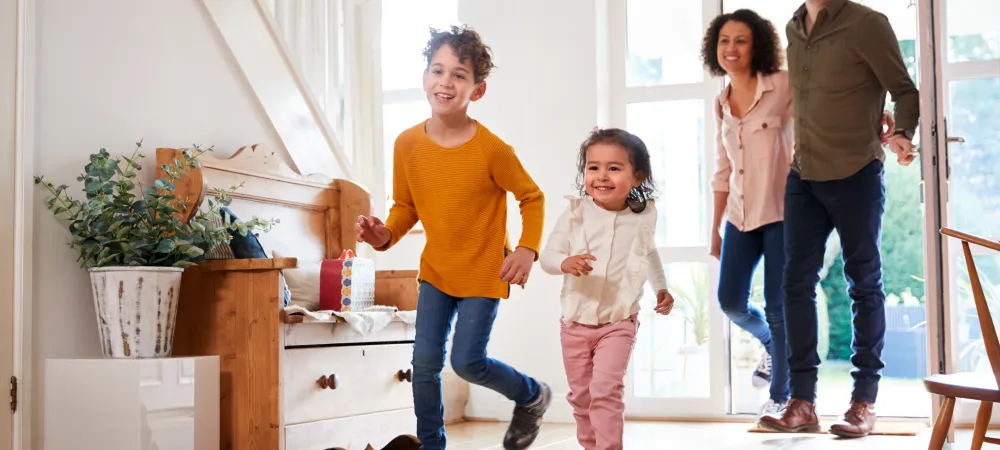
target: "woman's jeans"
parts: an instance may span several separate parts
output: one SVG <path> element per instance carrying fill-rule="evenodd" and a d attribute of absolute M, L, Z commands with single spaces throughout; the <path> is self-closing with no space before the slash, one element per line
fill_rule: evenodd
<path fill-rule="evenodd" d="M 739 231 L 735 226 L 727 222 L 723 238 L 720 261 L 721 269 L 718 296 L 721 308 L 731 321 L 760 341 L 771 356 L 772 365 L 770 389 L 770 398 L 779 403 L 786 403 L 789 397 L 789 367 L 787 359 L 787 347 L 784 320 L 784 301 L 783 276 L 785 255 L 784 251 L 783 222 L 772 223 L 746 232 Z M 763 255 L 764 262 L 764 288 L 765 306 L 763 310 L 749 302 L 752 281 L 755 270 Z"/>

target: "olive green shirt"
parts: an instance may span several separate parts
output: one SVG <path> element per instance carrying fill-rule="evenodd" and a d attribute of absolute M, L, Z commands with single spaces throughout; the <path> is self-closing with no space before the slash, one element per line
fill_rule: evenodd
<path fill-rule="evenodd" d="M 887 18 L 883 14 L 849 0 L 832 0 L 817 16 L 808 36 L 805 31 L 807 13 L 804 3 L 796 12 L 786 27 L 788 43 L 788 65 L 793 93 L 795 153 L 791 166 L 804 180 L 825 181 L 847 178 L 875 159 L 885 161 L 885 153 L 880 142 L 881 119 L 887 91 L 891 93 L 895 106 L 896 129 L 905 130 L 911 138 L 918 124 L 919 112 L 919 93 L 905 67 L 897 39 Z"/>

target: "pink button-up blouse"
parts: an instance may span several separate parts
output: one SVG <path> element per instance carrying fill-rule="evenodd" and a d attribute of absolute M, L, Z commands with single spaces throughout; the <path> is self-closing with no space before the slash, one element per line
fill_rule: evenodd
<path fill-rule="evenodd" d="M 753 230 L 765 225 L 783 220 L 784 192 L 793 154 L 792 92 L 787 71 L 780 71 L 770 75 L 758 74 L 757 90 L 754 101 L 742 119 L 733 117 L 728 100 L 730 87 L 726 87 L 716 101 L 717 148 L 716 171 L 710 184 L 715 192 L 729 192 L 727 206 L 728 220 L 740 231 Z"/>

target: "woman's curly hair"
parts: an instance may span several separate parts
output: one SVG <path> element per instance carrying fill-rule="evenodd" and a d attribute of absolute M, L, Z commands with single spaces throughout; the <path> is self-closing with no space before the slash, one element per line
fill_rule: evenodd
<path fill-rule="evenodd" d="M 748 9 L 740 9 L 733 12 L 717 16 L 710 24 L 703 39 L 701 53 L 701 59 L 708 72 L 715 76 L 723 76 L 727 74 L 718 61 L 718 43 L 721 29 L 727 22 L 734 21 L 743 23 L 751 30 L 752 40 L 752 60 L 750 66 L 751 71 L 754 75 L 758 73 L 771 74 L 777 72 L 781 67 L 784 61 L 784 56 L 778 35 L 772 23 L 755 12 Z"/>
<path fill-rule="evenodd" d="M 477 32 L 464 25 L 450 27 L 450 30 L 441 30 L 430 28 L 430 38 L 422 53 L 427 63 L 427 68 L 429 68 L 434 54 L 444 45 L 449 45 L 454 49 L 461 63 L 470 60 L 474 71 L 474 82 L 479 83 L 485 80 L 495 66 L 492 61 L 492 53 L 490 47 L 485 44 Z"/>

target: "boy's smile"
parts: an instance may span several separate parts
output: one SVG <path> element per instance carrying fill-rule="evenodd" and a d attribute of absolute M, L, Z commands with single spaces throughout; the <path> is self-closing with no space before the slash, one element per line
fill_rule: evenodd
<path fill-rule="evenodd" d="M 486 86 L 485 82 L 475 83 L 474 68 L 470 57 L 461 62 L 455 50 L 451 45 L 444 44 L 435 52 L 423 77 L 423 86 L 434 115 L 442 116 L 457 115 L 465 115 L 470 102 L 478 100 L 484 95 Z"/>

